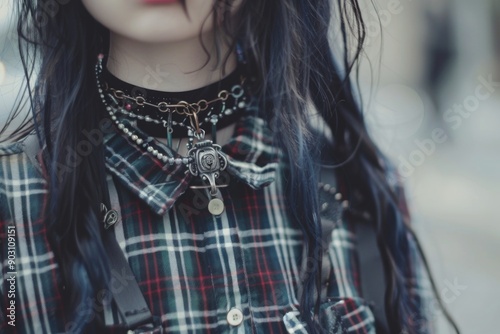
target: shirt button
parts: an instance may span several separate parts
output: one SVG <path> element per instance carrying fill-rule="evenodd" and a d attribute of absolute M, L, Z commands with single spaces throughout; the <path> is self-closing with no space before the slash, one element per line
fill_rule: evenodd
<path fill-rule="evenodd" d="M 232 326 L 236 326 L 240 325 L 243 321 L 243 314 L 241 310 L 237 308 L 232 308 L 227 314 L 227 322 Z"/>

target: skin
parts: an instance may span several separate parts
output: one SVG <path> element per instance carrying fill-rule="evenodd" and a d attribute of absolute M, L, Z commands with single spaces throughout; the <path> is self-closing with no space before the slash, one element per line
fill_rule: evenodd
<path fill-rule="evenodd" d="M 174 92 L 199 88 L 222 79 L 221 64 L 215 64 L 215 57 L 211 57 L 212 61 L 204 67 L 208 57 L 202 47 L 199 34 L 201 30 L 204 44 L 212 54 L 215 46 L 212 33 L 214 28 L 211 13 L 215 0 L 186 0 L 187 16 L 179 1 L 170 4 L 154 5 L 147 4 L 140 0 L 83 0 L 83 4 L 94 18 L 110 30 L 110 41 L 109 60 L 107 66 L 111 73 L 123 80 L 141 87 Z M 226 72 L 230 72 L 236 67 L 236 58 L 233 53 L 226 65 Z M 226 52 L 229 47 L 224 44 L 221 51 Z M 234 9 L 238 6 L 240 0 L 234 3 Z"/>
<path fill-rule="evenodd" d="M 212 10 L 215 0 L 186 0 L 187 14 L 179 2 L 151 5 L 139 0 L 82 0 L 85 7 L 94 18 L 110 30 L 110 47 L 107 68 L 114 75 L 124 81 L 140 87 L 169 92 L 187 91 L 200 88 L 223 79 L 223 69 L 226 75 L 234 70 L 237 64 L 236 55 L 234 50 L 225 64 L 217 64 L 215 54 L 215 41 L 213 37 L 213 25 Z M 235 127 L 231 126 L 218 131 L 218 142 L 223 145 L 231 136 Z M 184 143 L 188 140 L 182 138 L 179 154 L 187 154 Z M 210 63 L 206 64 L 208 56 L 203 49 L 203 44 L 211 54 Z M 229 45 L 221 45 L 221 51 L 224 55 L 229 49 Z M 235 0 L 233 7 L 233 12 L 239 5 L 242 0 Z M 203 42 L 200 41 L 200 31 Z"/>

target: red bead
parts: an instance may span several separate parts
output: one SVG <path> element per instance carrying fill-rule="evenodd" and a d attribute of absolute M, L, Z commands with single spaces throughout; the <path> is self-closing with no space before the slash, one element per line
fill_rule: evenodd
<path fill-rule="evenodd" d="M 125 107 L 126 110 L 130 111 L 132 109 L 132 105 L 130 104 L 126 104 Z"/>

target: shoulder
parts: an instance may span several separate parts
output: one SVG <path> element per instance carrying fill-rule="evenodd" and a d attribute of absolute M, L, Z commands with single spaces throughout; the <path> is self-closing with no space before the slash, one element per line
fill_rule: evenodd
<path fill-rule="evenodd" d="M 6 144 L 0 144 L 0 221 L 17 220 L 17 215 L 13 209 L 29 204 L 31 208 L 25 208 L 29 211 L 38 202 L 38 197 L 46 195 L 46 182 L 42 168 L 38 161 L 37 156 L 39 150 L 35 147 L 32 151 L 28 148 L 29 142 L 32 138 L 28 137 L 22 141 Z"/>
<path fill-rule="evenodd" d="M 19 173 L 15 171 L 23 170 L 28 163 L 29 165 L 29 161 L 25 152 L 25 146 L 24 141 L 14 142 L 15 143 L 0 144 L 0 191 L 8 185 L 12 180 L 20 178 Z"/>
<path fill-rule="evenodd" d="M 24 147 L 23 142 L 19 141 L 21 142 L 8 143 L 4 143 L 0 144 L 0 160 L 4 157 L 13 155 L 18 154 L 22 154 L 24 150 Z"/>
<path fill-rule="evenodd" d="M 16 142 L 10 143 L 4 143 L 0 144 L 0 179 L 9 177 L 8 171 L 15 169 L 24 169 L 24 176 L 29 177 L 42 176 L 42 168 L 40 162 L 39 164 L 38 156 L 41 151 L 36 135 L 32 134 Z"/>
<path fill-rule="evenodd" d="M 0 144 L 0 180 L 5 180 L 11 178 L 21 179 L 26 178 L 43 177 L 42 168 L 38 158 L 41 149 L 39 147 L 37 137 L 34 135 L 29 135 L 28 137 L 16 142 L 4 144 Z"/>

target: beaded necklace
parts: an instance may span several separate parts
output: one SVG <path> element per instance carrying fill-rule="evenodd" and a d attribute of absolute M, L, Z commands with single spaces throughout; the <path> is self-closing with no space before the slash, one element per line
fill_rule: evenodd
<path fill-rule="evenodd" d="M 221 90 L 214 99 L 208 100 L 203 99 L 193 103 L 181 101 L 171 103 L 164 101 L 157 103 L 150 103 L 142 96 L 134 96 L 126 94 L 121 90 L 114 89 L 102 81 L 104 55 L 100 54 L 95 68 L 98 93 L 111 119 L 122 132 L 126 135 L 138 146 L 165 163 L 171 165 L 185 165 L 190 173 L 205 182 L 206 186 L 193 186 L 197 188 L 205 188 L 209 190 L 210 200 L 208 206 L 209 212 L 215 216 L 221 215 L 224 211 L 224 204 L 219 188 L 226 185 L 217 185 L 216 180 L 227 166 L 228 162 L 226 157 L 221 152 L 221 146 L 216 144 L 211 140 L 206 140 L 204 124 L 210 123 L 211 127 L 212 139 L 216 138 L 217 125 L 221 119 L 227 118 L 243 111 L 247 105 L 247 99 L 242 85 L 235 85 L 229 90 Z M 187 156 L 179 158 L 168 157 L 160 152 L 153 144 L 154 140 L 148 140 L 120 121 L 120 117 L 126 117 L 132 120 L 138 120 L 158 125 L 166 128 L 168 145 L 172 148 L 172 135 L 175 128 L 185 128 L 188 139 L 188 152 Z M 133 107 L 140 108 L 145 106 L 155 109 L 157 116 L 141 115 Z M 226 106 L 228 99 L 234 100 L 234 105 L 231 109 Z M 223 104 L 219 112 L 214 112 L 214 106 L 218 103 Z M 182 121 L 173 119 L 173 115 L 179 115 L 184 117 Z M 209 110 L 200 122 L 199 116 L 203 112 Z"/>

